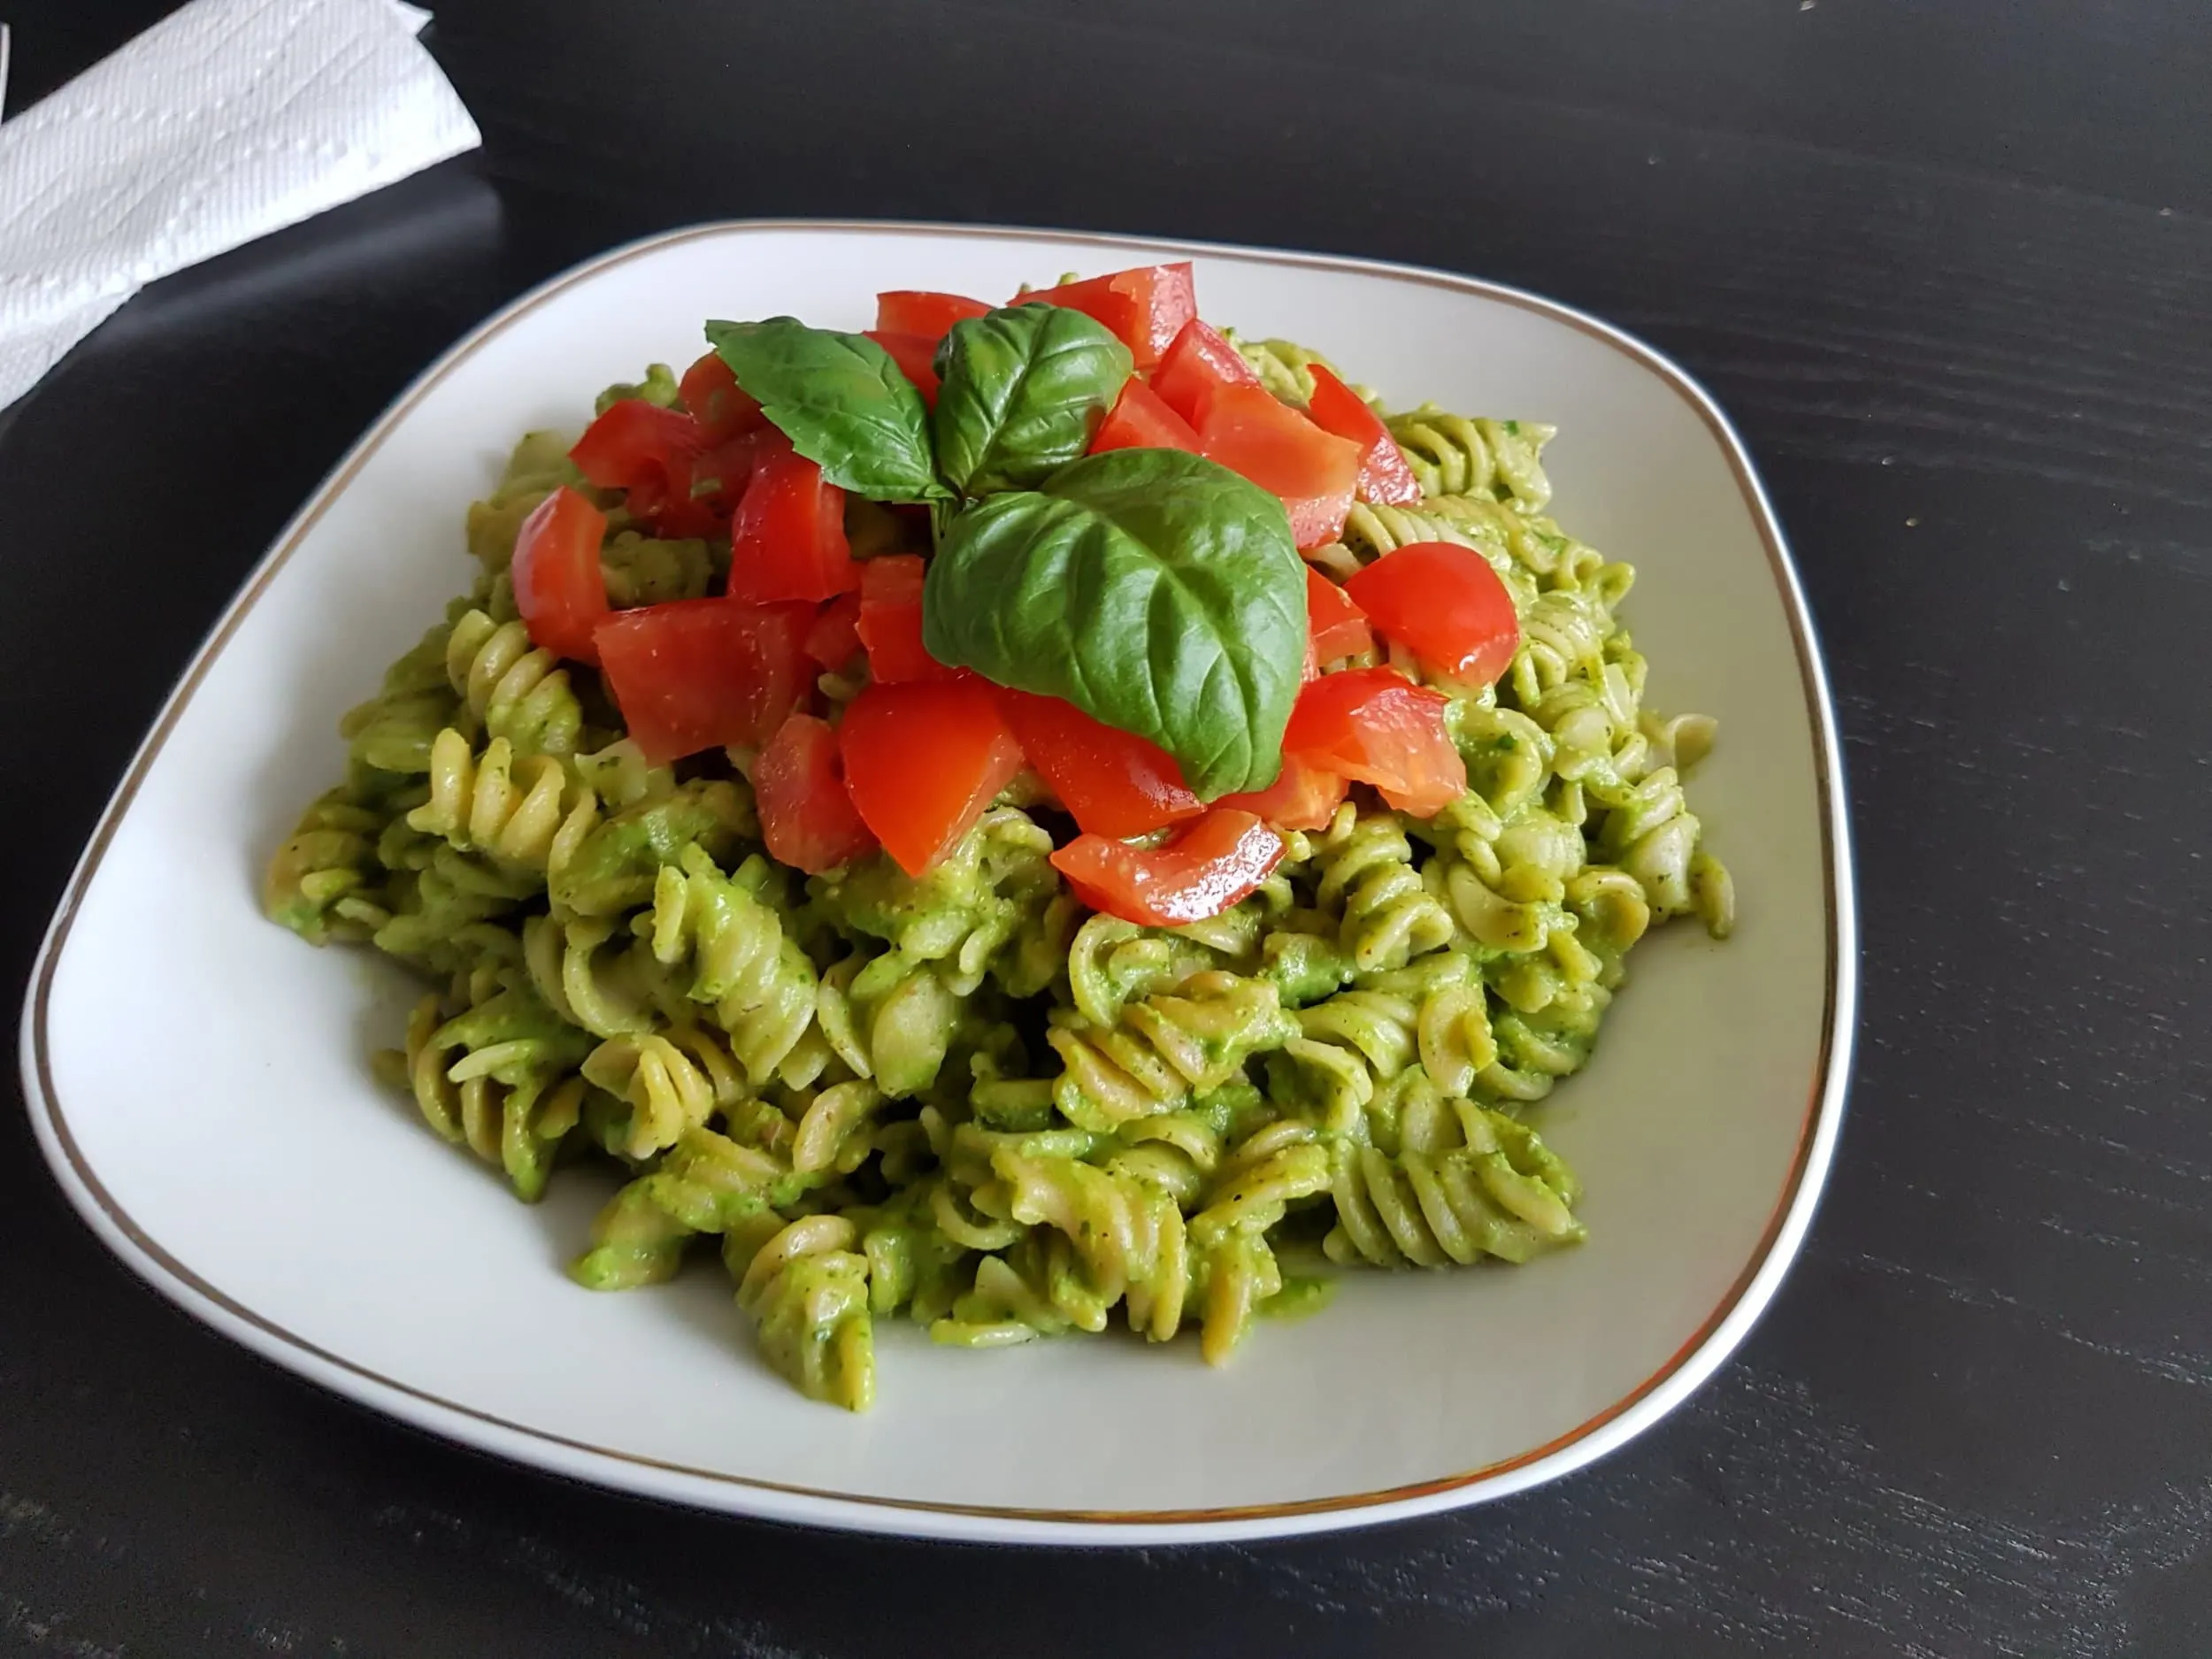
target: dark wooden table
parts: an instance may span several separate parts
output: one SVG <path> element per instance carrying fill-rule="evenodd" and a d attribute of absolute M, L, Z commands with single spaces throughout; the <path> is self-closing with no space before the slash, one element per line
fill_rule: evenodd
<path fill-rule="evenodd" d="M 1279 1546 L 1094 1555 L 926 1547 L 755 1526 L 607 1496 L 434 1443 L 296 1382 L 175 1314 L 105 1255 L 50 1184 L 19 1111 L 0 1127 L 0 1647 L 46 1655 L 800 1655 L 1117 1654 L 2196 1655 L 2212 1651 L 2211 858 L 2212 13 L 2200 0 L 2089 7 L 2047 0 L 1118 0 L 1114 4 L 444 0 L 428 40 L 488 134 L 482 153 L 150 289 L 0 421 L 0 693 L 11 776 L 0 931 L 12 990 L 109 787 L 199 636 L 290 511 L 397 388 L 483 313 L 572 261 L 651 229 L 725 215 L 891 216 L 1119 229 L 1352 252 L 1462 269 L 1560 296 L 1655 340 L 1714 388 L 1756 451 L 1797 549 L 1840 697 L 1864 900 L 1864 1024 L 1850 1113 L 1828 1198 L 1799 1270 L 1743 1353 L 1674 1418 L 1599 1467 L 1537 1493 L 1445 1519 Z M 18 109 L 157 18 L 162 0 L 18 0 Z M 118 1041 L 160 984 L 115 986 Z"/>

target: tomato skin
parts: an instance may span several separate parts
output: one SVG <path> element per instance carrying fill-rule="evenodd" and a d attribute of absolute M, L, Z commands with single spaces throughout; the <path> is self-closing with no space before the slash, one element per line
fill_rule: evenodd
<path fill-rule="evenodd" d="M 1471 549 L 1444 542 L 1418 542 L 1401 546 L 1349 578 L 1345 587 L 1381 633 L 1408 648 L 1425 664 L 1463 684 L 1482 686 L 1494 682 L 1511 663 L 1520 638 L 1512 596 L 1486 558 Z"/>
<path fill-rule="evenodd" d="M 1206 399 L 1198 426 L 1203 454 L 1283 499 L 1297 546 L 1302 551 L 1325 545 L 1340 536 L 1355 493 L 1360 457 L 1356 445 L 1322 431 L 1305 417 L 1256 385 L 1217 387 Z"/>
<path fill-rule="evenodd" d="M 1003 720 L 987 682 L 965 674 L 952 679 L 866 687 L 849 707 L 840 733 L 848 791 L 862 818 L 902 871 L 918 877 L 958 841 L 1022 767 L 1021 749 Z"/>
<path fill-rule="evenodd" d="M 1367 651 L 1372 648 L 1372 638 L 1365 614 L 1344 588 L 1309 565 L 1307 572 L 1309 623 L 1313 657 L 1321 664 Z"/>
<path fill-rule="evenodd" d="M 1115 839 L 1141 834 L 1202 814 L 1206 807 L 1187 787 L 1173 757 L 1142 737 L 1110 726 L 1064 700 L 1001 687 L 997 693 L 1002 711 L 1030 764 L 1084 832 Z"/>
<path fill-rule="evenodd" d="M 1326 828 L 1348 792 L 1350 780 L 1340 774 L 1323 770 L 1299 757 L 1286 753 L 1277 781 L 1263 790 L 1225 795 L 1214 803 L 1216 807 L 1248 811 L 1276 829 L 1313 832 Z"/>
<path fill-rule="evenodd" d="M 1011 304 L 1044 303 L 1084 311 L 1114 333 L 1131 350 L 1135 368 L 1141 371 L 1157 365 L 1181 329 L 1195 317 L 1194 287 L 1189 261 L 1128 269 L 1079 282 L 1035 289 L 1018 296 Z"/>
<path fill-rule="evenodd" d="M 1285 754 L 1350 780 L 1373 784 L 1391 805 L 1421 817 L 1431 816 L 1465 792 L 1465 765 L 1443 724 L 1448 698 L 1434 691 L 1414 685 L 1394 669 L 1377 667 L 1325 675 L 1302 688 L 1284 739 Z"/>
<path fill-rule="evenodd" d="M 986 316 L 993 308 L 987 303 L 955 295 L 931 291 L 897 290 L 879 293 L 876 329 L 884 333 L 914 334 L 928 340 L 933 347 L 956 322 Z"/>
<path fill-rule="evenodd" d="M 681 477 L 688 483 L 691 462 L 709 445 L 696 420 L 682 411 L 661 408 L 641 398 L 624 398 L 613 403 L 590 424 L 570 451 L 570 457 L 590 482 L 600 488 L 630 489 L 643 484 Z"/>
<path fill-rule="evenodd" d="M 808 632 L 803 645 L 808 657 L 824 670 L 842 670 L 863 648 L 856 630 L 861 602 L 857 593 L 841 594 L 822 608 Z"/>
<path fill-rule="evenodd" d="M 716 352 L 709 351 L 689 365 L 680 381 L 680 397 L 698 427 L 702 439 L 709 447 L 721 444 L 768 424 L 758 402 L 739 388 L 733 372 Z"/>
<path fill-rule="evenodd" d="M 824 480 L 819 466 L 792 450 L 787 439 L 777 444 L 764 440 L 756 459 L 753 476 L 737 506 L 732 526 L 733 558 L 728 596 L 750 604 L 803 600 L 818 602 L 858 588 L 861 572 L 851 557 L 843 526 L 843 491 Z"/>
<path fill-rule="evenodd" d="M 1204 403 L 1217 388 L 1232 386 L 1261 387 L 1261 380 L 1232 342 L 1205 322 L 1194 317 L 1179 332 L 1151 377 L 1151 388 L 1184 420 L 1195 427 L 1202 419 Z"/>
<path fill-rule="evenodd" d="M 933 365 L 937 342 L 925 334 L 878 329 L 865 332 L 865 336 L 883 349 L 920 393 L 926 405 L 934 408 L 941 381 Z"/>
<path fill-rule="evenodd" d="M 1307 407 L 1310 419 L 1324 430 L 1360 445 L 1361 459 L 1356 485 L 1357 498 L 1367 503 L 1405 505 L 1421 501 L 1422 489 L 1405 457 L 1379 416 L 1325 365 L 1317 363 L 1307 365 L 1314 388 Z"/>
<path fill-rule="evenodd" d="M 1152 448 L 1198 452 L 1201 445 L 1195 430 L 1146 383 L 1133 377 L 1125 386 L 1115 404 L 1092 439 L 1088 452 L 1094 454 L 1118 449 Z"/>
<path fill-rule="evenodd" d="M 747 605 L 719 597 L 673 602 L 612 613 L 596 626 L 595 640 L 607 682 L 631 735 L 649 760 L 658 764 L 721 745 L 758 746 L 771 738 L 802 701 L 809 679 L 803 645 L 815 612 L 805 604 Z"/>
<path fill-rule="evenodd" d="M 534 643 L 563 657 L 595 664 L 599 661 L 593 637 L 595 626 L 611 612 L 600 557 L 607 518 L 581 492 L 563 485 L 533 510 L 520 526 L 510 570 L 518 610 Z"/>
<path fill-rule="evenodd" d="M 1279 862 L 1285 849 L 1280 836 L 1248 811 L 1216 807 L 1158 848 L 1139 848 L 1109 837 L 1086 833 L 1050 857 L 1081 900 L 1094 909 L 1145 926 L 1179 926 L 1218 916 L 1256 889 Z"/>
<path fill-rule="evenodd" d="M 956 672 L 929 656 L 922 642 L 924 562 L 918 555 L 887 555 L 862 563 L 859 606 L 856 621 L 857 636 L 867 649 L 871 677 L 876 683 L 889 684 L 951 678 Z"/>
<path fill-rule="evenodd" d="M 570 452 L 570 457 L 594 486 L 624 490 L 626 508 L 663 535 L 688 536 L 714 534 L 718 523 L 711 509 L 691 495 L 694 466 L 710 445 L 696 420 L 683 411 L 659 407 L 638 397 L 618 400 L 591 423 Z"/>
<path fill-rule="evenodd" d="M 871 856 L 879 845 L 852 804 L 844 782 L 840 738 L 836 729 L 815 716 L 801 712 L 789 715 L 758 757 L 751 775 L 766 849 L 776 860 L 811 875 Z"/>

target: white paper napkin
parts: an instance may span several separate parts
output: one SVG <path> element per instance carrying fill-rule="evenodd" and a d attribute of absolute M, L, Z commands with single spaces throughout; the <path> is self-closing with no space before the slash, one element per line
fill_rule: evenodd
<path fill-rule="evenodd" d="M 148 282 L 387 185 L 481 142 L 478 129 L 416 35 L 429 14 L 394 0 L 196 0 L 23 114 L 0 124 L 0 408 L 19 398 L 73 344 Z"/>

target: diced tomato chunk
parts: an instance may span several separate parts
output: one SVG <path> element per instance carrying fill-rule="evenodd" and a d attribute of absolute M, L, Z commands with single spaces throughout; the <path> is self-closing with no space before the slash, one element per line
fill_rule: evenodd
<path fill-rule="evenodd" d="M 952 677 L 956 671 L 930 657 L 922 642 L 922 597 L 925 577 L 924 560 L 918 555 L 879 556 L 862 564 L 857 634 L 868 652 L 871 679 L 883 685 Z"/>
<path fill-rule="evenodd" d="M 773 735 L 801 702 L 809 676 L 803 646 L 814 616 L 812 606 L 799 603 L 752 605 L 710 598 L 674 602 L 617 612 L 600 622 L 594 635 L 605 677 L 630 734 L 649 760 L 659 764 L 710 748 L 725 745 L 759 746 Z"/>
<path fill-rule="evenodd" d="M 691 462 L 708 444 L 697 422 L 683 411 L 658 407 L 641 397 L 618 399 L 593 421 L 570 451 L 570 457 L 590 482 L 600 488 L 630 489 L 644 482 L 682 477 L 687 484 Z"/>
<path fill-rule="evenodd" d="M 1356 493 L 1361 501 L 1386 504 L 1410 504 L 1422 499 L 1422 489 L 1404 455 L 1379 416 L 1325 366 L 1317 363 L 1307 365 L 1314 388 L 1307 410 L 1312 420 L 1324 430 L 1358 444 L 1362 451 Z"/>
<path fill-rule="evenodd" d="M 593 637 L 595 627 L 611 611 L 600 557 L 606 526 L 605 516 L 579 490 L 565 486 L 555 490 L 526 518 L 518 534 L 510 572 L 518 611 L 534 643 L 558 656 L 594 664 L 598 661 Z"/>
<path fill-rule="evenodd" d="M 1144 926 L 1179 926 L 1216 917 L 1254 892 L 1279 862 L 1285 849 L 1280 836 L 1248 811 L 1215 807 L 1157 848 L 1142 848 L 1102 835 L 1084 833 L 1050 858 L 1085 904 Z"/>
<path fill-rule="evenodd" d="M 956 322 L 986 316 L 993 308 L 987 303 L 944 292 L 898 290 L 879 293 L 876 329 L 887 333 L 919 335 L 934 345 Z"/>
<path fill-rule="evenodd" d="M 868 331 L 865 335 L 885 350 L 919 392 L 926 404 L 933 409 L 941 384 L 933 366 L 936 342 L 923 334 L 880 330 Z"/>
<path fill-rule="evenodd" d="M 1424 817 L 1431 816 L 1465 792 L 1465 765 L 1443 722 L 1448 701 L 1441 694 L 1413 684 L 1394 670 L 1379 667 L 1326 674 L 1302 687 L 1284 739 L 1285 754 L 1351 780 L 1373 784 L 1394 807 Z"/>
<path fill-rule="evenodd" d="M 1130 448 L 1158 448 L 1197 453 L 1200 447 L 1197 433 L 1146 383 L 1133 377 L 1125 383 L 1118 399 L 1092 439 L 1088 452 L 1094 454 L 1114 449 Z"/>
<path fill-rule="evenodd" d="M 1130 348 L 1136 369 L 1142 371 L 1157 364 L 1184 326 L 1196 316 L 1192 265 L 1187 261 L 1125 270 L 1082 281 L 1034 289 L 1018 296 L 1013 303 L 1045 303 L 1081 311 L 1106 326 Z"/>
<path fill-rule="evenodd" d="M 1198 427 L 1203 454 L 1282 498 L 1300 550 L 1323 546 L 1340 535 L 1351 504 L 1359 466 L 1359 450 L 1354 443 L 1324 432 L 1305 417 L 1256 385 L 1217 388 L 1206 400 Z"/>
<path fill-rule="evenodd" d="M 958 841 L 1022 767 L 1021 749 L 1004 721 L 988 683 L 964 673 L 950 680 L 866 687 L 849 707 L 840 733 L 847 787 L 858 813 L 901 868 L 911 875 L 923 874 Z"/>
<path fill-rule="evenodd" d="M 841 594 L 823 607 L 808 631 L 803 645 L 808 657 L 825 670 L 841 670 L 862 648 L 857 630 L 861 600 L 856 593 Z"/>
<path fill-rule="evenodd" d="M 1146 739 L 1104 724 L 1063 699 L 1002 688 L 998 693 L 1001 707 L 1030 764 L 1085 832 L 1116 838 L 1138 835 L 1200 814 L 1205 806 L 1187 787 L 1174 757 Z"/>
<path fill-rule="evenodd" d="M 818 465 L 791 450 L 787 442 L 762 442 L 751 480 L 738 504 L 733 525 L 733 559 L 728 591 L 732 598 L 755 603 L 796 600 L 818 602 L 859 587 L 859 568 L 851 557 L 845 532 L 843 491 L 826 481 Z"/>
<path fill-rule="evenodd" d="M 780 862 L 813 875 L 872 855 L 879 845 L 854 807 L 844 783 L 840 739 L 836 729 L 818 717 L 801 712 L 787 718 L 755 762 L 752 781 L 767 850 Z"/>
<path fill-rule="evenodd" d="M 570 457 L 592 485 L 626 491 L 626 508 L 660 534 L 679 536 L 710 534 L 716 525 L 712 511 L 693 498 L 691 488 L 695 462 L 710 445 L 696 420 L 681 411 L 661 408 L 641 398 L 622 398 L 593 421 L 570 451 Z"/>
<path fill-rule="evenodd" d="M 1463 685 L 1479 686 L 1492 684 L 1510 664 L 1520 637 L 1512 596 L 1494 568 L 1479 551 L 1440 541 L 1409 543 L 1392 551 L 1350 577 L 1346 588 L 1378 629 L 1439 672 Z"/>
<path fill-rule="evenodd" d="M 1151 377 L 1151 388 L 1169 406 L 1194 427 L 1201 422 L 1205 403 L 1214 391 L 1228 386 L 1262 386 L 1258 376 L 1230 341 L 1195 316 L 1179 331 Z"/>
<path fill-rule="evenodd" d="M 1348 792 L 1349 780 L 1340 774 L 1327 771 L 1286 753 L 1277 781 L 1263 790 L 1225 795 L 1214 803 L 1217 807 L 1249 811 L 1277 829 L 1313 832 L 1326 828 Z"/>
<path fill-rule="evenodd" d="M 1310 634 L 1316 660 L 1323 664 L 1371 649 L 1372 639 L 1366 617 L 1346 589 L 1309 565 L 1307 577 Z"/>
<path fill-rule="evenodd" d="M 716 352 L 709 351 L 692 364 L 680 381 L 680 396 L 707 445 L 720 444 L 767 424 L 758 402 L 739 388 L 733 371 Z"/>

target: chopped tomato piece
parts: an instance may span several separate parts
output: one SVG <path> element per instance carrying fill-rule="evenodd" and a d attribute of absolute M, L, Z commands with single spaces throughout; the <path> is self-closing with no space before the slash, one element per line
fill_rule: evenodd
<path fill-rule="evenodd" d="M 1249 811 L 1277 829 L 1313 832 L 1326 828 L 1348 792 L 1349 780 L 1340 773 L 1331 772 L 1286 753 L 1277 782 L 1264 789 L 1224 796 L 1214 804 L 1217 807 Z"/>
<path fill-rule="evenodd" d="M 1088 452 L 1094 454 L 1118 449 L 1150 448 L 1176 449 L 1196 453 L 1200 447 L 1197 432 L 1146 383 L 1133 377 L 1125 383 L 1118 399 L 1092 439 Z"/>
<path fill-rule="evenodd" d="M 1257 888 L 1279 863 L 1285 850 L 1280 836 L 1248 811 L 1216 807 L 1158 848 L 1141 848 L 1101 835 L 1086 833 L 1052 855 L 1052 860 L 1079 897 L 1093 909 L 1144 926 L 1172 926 L 1217 917 Z"/>
<path fill-rule="evenodd" d="M 1302 414 L 1256 385 L 1217 388 L 1207 399 L 1198 425 L 1202 453 L 1283 499 L 1300 550 L 1323 546 L 1339 536 L 1349 510 L 1359 468 L 1359 450 L 1354 443 L 1322 431 Z"/>
<path fill-rule="evenodd" d="M 1471 549 L 1441 541 L 1407 543 L 1352 575 L 1346 587 L 1376 627 L 1432 668 L 1465 685 L 1489 685 L 1510 664 L 1520 637 L 1512 596 L 1487 559 Z"/>
<path fill-rule="evenodd" d="M 879 293 L 876 329 L 887 333 L 916 334 L 926 339 L 933 345 L 957 322 L 987 315 L 993 308 L 987 303 L 951 294 L 927 291 L 899 290 Z"/>
<path fill-rule="evenodd" d="M 1448 701 L 1441 694 L 1413 684 L 1394 670 L 1378 667 L 1326 674 L 1302 687 L 1284 738 L 1285 754 L 1351 780 L 1373 784 L 1393 806 L 1422 817 L 1431 816 L 1465 792 L 1465 765 L 1443 724 Z"/>
<path fill-rule="evenodd" d="M 844 667 L 862 648 L 857 630 L 861 600 L 857 594 L 847 593 L 834 597 L 818 612 L 804 640 L 804 650 L 810 660 L 827 671 Z"/>
<path fill-rule="evenodd" d="M 723 518 L 731 514 L 748 488 L 763 448 L 788 445 L 780 433 L 764 424 L 718 444 L 702 453 L 693 463 L 690 492 L 693 501 Z"/>
<path fill-rule="evenodd" d="M 593 641 L 594 628 L 611 612 L 600 557 L 606 526 L 605 516 L 579 490 L 565 486 L 555 490 L 526 518 L 518 534 L 510 572 L 518 610 L 534 643 L 558 656 L 594 664 L 599 661 Z"/>
<path fill-rule="evenodd" d="M 926 405 L 934 408 L 941 380 L 933 367 L 937 342 L 923 334 L 880 330 L 868 331 L 865 336 L 882 348 L 920 393 Z"/>
<path fill-rule="evenodd" d="M 1373 641 L 1365 615 L 1345 588 L 1309 565 L 1307 568 L 1308 605 L 1310 639 L 1316 660 L 1324 664 L 1370 650 Z"/>
<path fill-rule="evenodd" d="M 683 411 L 661 408 L 641 398 L 624 398 L 612 404 L 588 426 L 570 452 L 571 458 L 593 485 L 626 491 L 626 507 L 660 534 L 677 536 L 706 535 L 716 528 L 713 511 L 692 496 L 693 468 L 709 444 L 695 419 Z"/>
<path fill-rule="evenodd" d="M 1082 281 L 1033 290 L 1018 296 L 1013 303 L 1045 303 L 1081 311 L 1106 326 L 1130 348 L 1136 369 L 1144 370 L 1157 365 L 1183 326 L 1196 316 L 1191 263 L 1186 261 L 1126 270 Z"/>
<path fill-rule="evenodd" d="M 716 352 L 709 351 L 690 365 L 680 381 L 680 398 L 697 426 L 703 440 L 709 445 L 720 444 L 767 424 L 758 402 L 740 388 L 732 370 Z"/>
<path fill-rule="evenodd" d="M 821 601 L 859 587 L 859 568 L 851 557 L 844 528 L 844 492 L 823 480 L 820 466 L 791 450 L 787 440 L 777 444 L 764 441 L 756 459 L 753 477 L 739 503 L 732 527 L 733 559 L 728 591 L 731 598 L 754 603 L 795 600 Z"/>
<path fill-rule="evenodd" d="M 808 679 L 803 643 L 813 619 L 813 608 L 801 603 L 752 605 L 712 598 L 673 602 L 617 612 L 600 622 L 594 634 L 606 680 L 630 734 L 650 762 L 661 764 L 720 745 L 759 746 L 773 735 L 801 702 Z"/>
<path fill-rule="evenodd" d="M 1002 688 L 998 693 L 1001 707 L 1030 764 L 1085 832 L 1113 838 L 1138 835 L 1200 814 L 1206 807 L 1186 786 L 1174 757 L 1146 739 L 1104 724 L 1063 699 Z"/>
<path fill-rule="evenodd" d="M 1194 426 L 1199 425 L 1206 401 L 1217 388 L 1231 386 L 1261 386 L 1260 379 L 1231 342 L 1206 323 L 1194 317 L 1178 334 L 1151 378 L 1151 388 L 1172 410 Z"/>
<path fill-rule="evenodd" d="M 1379 416 L 1325 365 L 1317 363 L 1307 365 L 1314 388 L 1307 410 L 1312 420 L 1324 430 L 1358 444 L 1362 451 L 1356 495 L 1364 502 L 1389 504 L 1411 504 L 1422 499 L 1422 489 L 1405 457 Z"/>
<path fill-rule="evenodd" d="M 641 398 L 624 398 L 613 403 L 593 421 L 570 451 L 570 457 L 590 482 L 601 488 L 629 489 L 651 481 L 664 484 L 679 476 L 688 483 L 691 462 L 708 446 L 699 424 L 687 413 L 657 406 Z"/>
<path fill-rule="evenodd" d="M 879 845 L 854 807 L 844 783 L 840 741 L 836 729 L 813 715 L 795 712 L 783 723 L 757 759 L 751 775 L 766 849 L 780 862 L 813 875 L 872 855 Z"/>
<path fill-rule="evenodd" d="M 872 680 L 885 684 L 949 677 L 956 672 L 931 657 L 922 644 L 924 560 L 918 555 L 881 556 L 862 564 L 857 634 L 867 649 Z"/>
<path fill-rule="evenodd" d="M 1020 748 L 1002 717 L 989 684 L 970 674 L 949 680 L 866 687 L 849 707 L 840 733 L 847 788 L 861 817 L 903 871 L 913 876 L 925 872 L 959 841 L 1023 766 Z"/>

